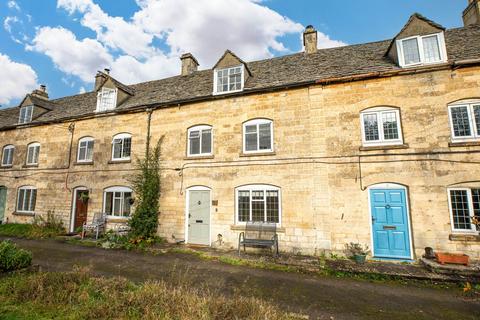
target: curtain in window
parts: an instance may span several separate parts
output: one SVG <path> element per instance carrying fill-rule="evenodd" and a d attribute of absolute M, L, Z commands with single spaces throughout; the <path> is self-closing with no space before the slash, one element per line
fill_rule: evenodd
<path fill-rule="evenodd" d="M 363 114 L 365 141 L 375 141 L 379 140 L 379 134 L 378 125 L 377 114 L 365 114 L 364 116 Z"/>
<path fill-rule="evenodd" d="M 422 38 L 423 44 L 424 57 L 424 61 L 427 63 L 436 62 L 441 60 L 440 49 L 438 41 L 438 37 L 436 35 L 434 36 L 430 36 Z"/>
<path fill-rule="evenodd" d="M 404 58 L 404 61 L 406 65 L 415 63 L 419 63 L 421 61 L 420 58 L 418 43 L 416 38 L 412 39 L 404 40 L 402 42 Z"/>
<path fill-rule="evenodd" d="M 248 151 L 253 151 L 258 150 L 257 137 L 257 126 L 255 125 L 247 125 L 245 128 L 245 145 L 246 143 L 245 150 Z"/>
<path fill-rule="evenodd" d="M 397 121 L 395 112 L 383 112 L 382 115 L 383 128 L 384 138 L 386 140 L 394 140 L 399 138 Z"/>

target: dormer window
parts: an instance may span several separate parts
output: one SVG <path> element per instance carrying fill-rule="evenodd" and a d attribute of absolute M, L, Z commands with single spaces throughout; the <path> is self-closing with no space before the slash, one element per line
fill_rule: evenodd
<path fill-rule="evenodd" d="M 398 54 L 400 66 L 405 67 L 425 64 L 429 64 L 445 62 L 447 60 L 446 55 L 447 57 L 443 32 L 439 33 L 422 36 L 415 36 L 402 39 L 397 41 Z"/>
<path fill-rule="evenodd" d="M 30 106 L 25 106 L 20 108 L 19 124 L 23 124 L 28 123 L 32 121 L 33 109 L 33 105 L 28 105 Z"/>
<path fill-rule="evenodd" d="M 97 98 L 97 112 L 112 110 L 116 107 L 117 94 L 117 90 L 115 89 L 107 88 L 103 87 L 98 93 Z"/>
<path fill-rule="evenodd" d="M 214 69 L 214 94 L 218 94 L 236 92 L 243 90 L 244 78 L 244 65 L 239 66 L 221 69 Z"/>

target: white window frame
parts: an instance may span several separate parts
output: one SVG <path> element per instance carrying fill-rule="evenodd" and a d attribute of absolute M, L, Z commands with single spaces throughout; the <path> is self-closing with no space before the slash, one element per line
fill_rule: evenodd
<path fill-rule="evenodd" d="M 34 197 L 30 196 L 28 207 L 28 209 L 32 209 L 32 208 L 36 207 L 36 200 L 38 196 L 38 192 L 36 187 L 32 186 L 22 186 L 17 189 L 17 195 L 15 207 L 15 212 L 22 213 L 34 214 L 35 210 L 36 209 L 30 210 L 21 210 L 18 208 L 18 204 L 20 193 L 21 190 L 25 190 L 24 192 L 26 192 L 26 190 L 33 190 L 35 191 L 35 203 L 32 202 L 33 198 Z M 24 195 L 24 202 L 23 200 L 24 205 L 26 204 L 25 199 L 26 201 L 26 197 Z M 31 194 L 32 196 L 32 191 Z"/>
<path fill-rule="evenodd" d="M 213 155 L 213 130 L 212 126 L 208 125 L 199 125 L 191 127 L 187 130 L 187 156 L 190 157 L 209 156 Z M 196 154 L 192 154 L 190 151 L 190 142 L 191 144 L 190 137 L 190 133 L 193 131 L 199 131 L 200 133 L 200 138 L 199 136 L 200 144 L 200 153 Z M 211 134 L 210 152 L 206 152 L 202 153 L 202 141 L 203 137 L 202 134 L 204 130 L 210 130 Z"/>
<path fill-rule="evenodd" d="M 117 192 L 121 192 L 123 196 L 119 199 L 123 199 L 120 202 L 121 208 L 120 212 L 124 211 L 123 210 L 124 200 L 124 193 L 129 192 L 132 194 L 132 199 L 133 197 L 133 191 L 131 188 L 123 186 L 115 186 L 104 189 L 103 194 L 103 211 L 106 215 L 106 205 L 107 193 L 111 192 L 113 193 Z M 107 215 L 106 216 L 107 218 L 114 219 L 130 219 L 130 218 L 132 214 L 132 210 L 131 211 L 129 216 L 127 216 Z M 116 211 L 114 207 L 115 202 L 113 199 L 112 204 L 112 213 Z M 131 204 L 131 209 L 132 209 L 132 205 Z"/>
<path fill-rule="evenodd" d="M 231 66 L 233 67 L 221 68 L 217 68 L 213 70 L 214 74 L 213 93 L 213 95 L 217 95 L 230 93 L 239 92 L 243 91 L 244 87 L 245 71 L 245 67 L 242 63 L 241 65 Z M 238 68 L 239 66 L 241 69 L 241 89 L 224 91 L 217 91 L 218 76 L 217 73 L 218 71 L 227 70 Z M 228 83 L 229 87 L 230 83 Z"/>
<path fill-rule="evenodd" d="M 13 165 L 13 160 L 14 156 L 15 146 L 10 144 L 11 145 L 5 145 L 2 150 L 2 157 L 0 166 L 5 167 L 9 167 Z M 7 149 L 8 151 L 9 158 L 6 159 L 7 155 Z M 4 161 L 7 160 L 7 162 Z"/>
<path fill-rule="evenodd" d="M 25 124 L 31 122 L 33 117 L 33 105 L 27 105 L 29 106 L 24 106 L 20 108 L 19 120 L 19 124 Z M 22 111 L 25 110 L 29 110 L 29 116 L 28 118 L 24 117 L 22 119 Z"/>
<path fill-rule="evenodd" d="M 132 147 L 132 135 L 127 133 L 122 133 L 114 136 L 112 140 L 112 144 L 111 153 L 112 153 L 111 160 L 114 161 L 126 161 L 131 159 Z M 114 146 L 115 148 L 114 141 L 117 139 L 121 139 L 122 141 L 122 157 L 118 158 L 114 158 Z M 124 152 L 124 139 L 126 138 L 130 138 L 131 142 L 130 149 L 130 156 L 126 157 L 123 156 Z"/>
<path fill-rule="evenodd" d="M 476 101 L 472 99 L 472 102 L 459 102 L 448 105 L 448 113 L 451 132 L 451 142 L 466 142 L 474 140 L 480 140 L 480 132 L 478 132 L 475 120 L 474 113 L 474 106 L 480 106 L 480 100 Z M 453 119 L 451 113 L 452 108 L 457 108 L 460 107 L 467 107 L 468 112 L 468 116 L 471 134 L 470 136 L 464 136 L 456 137 L 454 132 Z"/>
<path fill-rule="evenodd" d="M 28 144 L 27 148 L 26 159 L 26 165 L 37 165 L 39 164 L 40 150 L 41 146 L 40 143 L 36 142 Z M 33 149 L 37 148 L 38 146 L 38 155 L 36 161 L 32 162 L 29 162 L 29 156 L 30 152 L 36 152 L 30 150 Z"/>
<path fill-rule="evenodd" d="M 98 112 L 102 112 L 111 110 L 115 109 L 117 102 L 117 98 L 118 90 L 116 89 L 103 87 L 97 94 L 97 106 L 96 111 Z M 109 93 L 114 93 L 113 104 L 112 106 L 106 106 L 103 99 L 103 95 Z"/>
<path fill-rule="evenodd" d="M 94 144 L 94 138 L 92 137 L 82 137 L 82 138 L 78 140 L 77 153 L 77 162 L 80 163 L 89 163 L 93 162 L 93 158 L 94 146 L 93 144 L 92 151 L 92 158 L 90 159 L 87 158 L 88 144 L 88 142 L 93 142 Z M 80 159 L 80 149 L 82 148 L 81 145 L 82 142 L 86 142 L 87 143 L 85 147 L 85 159 Z"/>
<path fill-rule="evenodd" d="M 447 61 L 447 54 L 444 36 L 444 32 L 437 33 L 419 36 L 413 36 L 401 39 L 396 41 L 397 51 L 399 63 L 401 67 L 409 67 L 414 66 L 435 64 L 442 63 Z M 422 39 L 432 36 L 436 36 L 438 41 L 439 48 L 440 54 L 440 60 L 433 62 L 425 62 L 425 56 Z M 420 59 L 420 62 L 407 64 L 405 62 L 403 47 L 403 42 L 412 39 L 416 39 L 418 47 Z"/>
<path fill-rule="evenodd" d="M 250 202 L 249 206 L 250 210 L 249 215 L 249 222 L 252 218 L 252 191 L 264 191 L 264 207 L 265 223 L 266 221 L 266 191 L 278 191 L 279 218 L 279 222 L 275 224 L 279 227 L 282 225 L 282 195 L 281 188 L 272 185 L 264 184 L 251 184 L 247 185 L 240 186 L 235 189 L 235 225 L 244 225 L 248 222 L 243 221 L 239 221 L 239 215 L 238 204 L 239 198 L 238 193 L 241 191 L 250 191 Z"/>
<path fill-rule="evenodd" d="M 404 143 L 403 140 L 402 125 L 401 123 L 400 112 L 398 108 L 388 107 L 374 107 L 361 111 L 360 116 L 361 127 L 362 141 L 362 146 L 380 146 L 401 145 Z M 394 112 L 397 120 L 398 135 L 398 139 L 392 139 L 386 140 L 384 134 L 383 121 L 382 114 L 388 112 Z M 379 140 L 371 141 L 373 140 L 367 141 L 365 135 L 365 131 L 364 116 L 374 114 L 377 116 L 377 127 L 379 135 Z"/>
<path fill-rule="evenodd" d="M 455 228 L 455 224 L 454 223 L 452 206 L 451 197 L 450 191 L 456 191 L 454 190 L 463 191 L 467 191 L 468 202 L 468 206 L 470 215 L 470 218 L 474 216 L 473 200 L 472 196 L 471 189 L 480 189 L 480 187 L 476 188 L 474 187 L 470 188 L 466 187 L 458 187 L 454 188 L 447 188 L 448 205 L 449 207 L 450 219 L 452 232 L 456 233 L 473 234 L 478 234 L 479 231 L 476 230 L 476 226 L 472 223 L 471 224 L 471 229 L 469 230 L 463 229 L 459 229 Z"/>
<path fill-rule="evenodd" d="M 274 134 L 273 121 L 269 119 L 257 118 L 258 119 L 254 119 L 244 122 L 242 127 L 243 129 L 242 135 L 243 145 L 242 150 L 244 154 L 266 153 L 270 153 L 274 152 Z M 271 149 L 260 149 L 260 142 L 259 125 L 262 124 L 270 124 L 271 145 Z M 247 151 L 246 148 L 246 126 L 250 126 L 252 125 L 256 125 L 257 131 L 257 150 L 251 150 Z"/>

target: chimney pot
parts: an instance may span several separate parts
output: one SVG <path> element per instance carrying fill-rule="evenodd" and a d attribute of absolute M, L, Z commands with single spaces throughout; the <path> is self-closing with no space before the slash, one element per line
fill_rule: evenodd
<path fill-rule="evenodd" d="M 48 100 L 49 98 L 46 87 L 46 85 L 43 85 L 43 84 L 39 86 L 39 89 L 36 89 L 32 91 L 32 95 L 39 98 L 43 99 Z"/>
<path fill-rule="evenodd" d="M 305 48 L 305 52 L 308 54 L 315 53 L 317 50 L 317 32 L 313 26 L 312 25 L 308 25 L 305 30 L 303 34 L 303 43 Z"/>
<path fill-rule="evenodd" d="M 42 84 L 41 86 L 40 84 L 40 89 L 42 92 L 46 92 L 46 85 Z"/>
<path fill-rule="evenodd" d="M 109 75 L 110 73 L 110 69 L 109 68 L 105 68 L 104 71 L 105 74 Z"/>
<path fill-rule="evenodd" d="M 188 75 L 198 70 L 199 63 L 191 53 L 185 53 L 180 57 L 182 64 L 181 71 L 181 75 Z"/>
<path fill-rule="evenodd" d="M 468 5 L 466 9 L 463 12 L 462 19 L 463 17 L 464 26 L 474 25 L 476 24 L 480 24 L 480 0 L 468 0 Z"/>

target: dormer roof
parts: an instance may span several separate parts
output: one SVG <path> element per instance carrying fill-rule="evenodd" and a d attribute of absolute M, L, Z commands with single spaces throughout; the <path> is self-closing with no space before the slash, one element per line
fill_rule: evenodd
<path fill-rule="evenodd" d="M 131 87 L 122 83 L 114 78 L 110 75 L 104 72 L 98 70 L 96 78 L 97 76 L 101 79 L 99 83 L 97 83 L 95 90 L 97 92 L 103 87 L 105 83 L 106 83 L 110 80 L 115 87 L 123 91 L 129 95 L 131 96 L 135 95 L 135 90 Z"/>
<path fill-rule="evenodd" d="M 228 48 L 213 67 L 212 69 L 220 69 L 237 66 L 240 65 L 244 65 L 245 69 L 251 77 L 251 73 L 246 62 L 245 62 L 241 59 L 234 53 L 230 50 Z"/>

